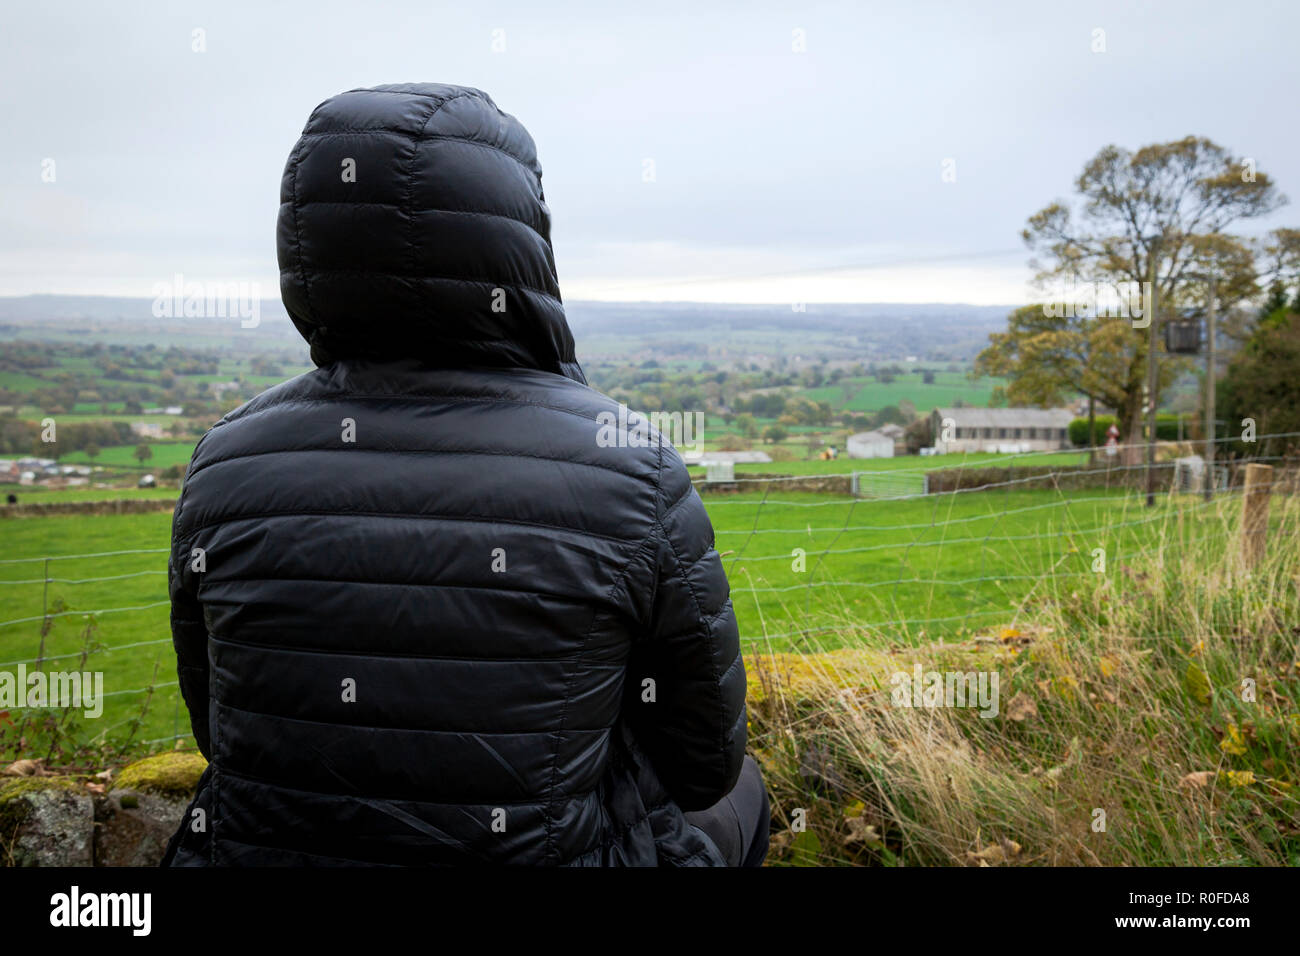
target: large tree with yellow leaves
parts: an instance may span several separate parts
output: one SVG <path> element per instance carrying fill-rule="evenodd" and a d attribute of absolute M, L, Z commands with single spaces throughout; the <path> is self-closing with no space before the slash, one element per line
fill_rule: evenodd
<path fill-rule="evenodd" d="M 1077 202 L 1055 201 L 1030 217 L 1022 236 L 1034 256 L 1035 282 L 1050 303 L 1056 290 L 1082 287 L 1094 290 L 1096 301 L 1126 300 L 1148 280 L 1150 264 L 1155 256 L 1161 316 L 1205 309 L 1208 286 L 1197 277 L 1217 274 L 1220 314 L 1231 315 L 1233 307 L 1260 296 L 1258 260 L 1266 248 L 1228 233 L 1234 224 L 1266 215 L 1287 201 L 1251 159 L 1238 157 L 1206 138 L 1190 137 L 1172 142 L 1146 146 L 1134 152 L 1115 146 L 1104 147 L 1087 163 L 1075 183 Z M 1049 405 L 1073 394 L 1114 409 L 1124 435 L 1136 436 L 1142 410 L 1149 334 L 1130 317 L 1102 314 L 1106 309 L 1074 310 L 1038 304 L 1013 311 L 1006 332 L 995 333 L 977 360 L 978 372 L 1008 377 L 1006 397 L 1016 403 Z M 1167 387 L 1179 370 L 1174 360 L 1160 360 L 1158 390 Z M 1242 334 L 1228 321 L 1228 334 Z"/>

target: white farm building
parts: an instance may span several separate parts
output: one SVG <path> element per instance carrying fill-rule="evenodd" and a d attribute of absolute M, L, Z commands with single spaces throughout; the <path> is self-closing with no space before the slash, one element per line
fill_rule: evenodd
<path fill-rule="evenodd" d="M 869 458 L 889 458 L 894 456 L 895 446 L 895 438 L 880 431 L 867 431 L 850 436 L 847 441 L 847 453 L 850 458 L 864 459 Z"/>
<path fill-rule="evenodd" d="M 936 408 L 931 415 L 931 433 L 937 454 L 976 452 L 1018 453 L 1061 449 L 1069 446 L 1068 427 L 1075 415 L 1067 409 L 1008 408 Z"/>

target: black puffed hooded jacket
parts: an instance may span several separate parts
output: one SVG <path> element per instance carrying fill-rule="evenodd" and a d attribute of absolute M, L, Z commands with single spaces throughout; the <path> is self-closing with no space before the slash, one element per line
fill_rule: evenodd
<path fill-rule="evenodd" d="M 171 865 L 425 865 L 429 864 L 718 865 L 718 849 L 681 812 L 713 805 L 734 786 L 745 749 L 744 675 L 736 624 L 709 520 L 674 447 L 585 384 L 561 303 L 535 146 L 525 129 L 480 90 L 440 85 L 401 85 L 346 92 L 316 107 L 284 170 L 277 229 L 282 299 L 318 367 L 259 396 L 217 422 L 196 447 L 174 516 L 169 578 L 180 685 L 208 769 L 167 854 Z"/>

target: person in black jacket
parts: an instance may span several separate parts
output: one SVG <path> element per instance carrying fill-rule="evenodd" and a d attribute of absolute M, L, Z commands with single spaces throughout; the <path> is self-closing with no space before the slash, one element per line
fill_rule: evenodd
<path fill-rule="evenodd" d="M 477 89 L 420 83 L 353 90 L 315 108 L 283 171 L 277 240 L 283 302 L 318 368 L 261 394 L 218 422 L 196 446 L 174 517 L 168 579 L 180 686 L 207 769 L 164 861 L 171 865 L 758 865 L 767 849 L 768 802 L 757 766 L 746 754 L 745 674 L 728 586 L 704 508 L 673 446 L 585 383 L 561 303 L 535 146 L 525 129 Z"/>

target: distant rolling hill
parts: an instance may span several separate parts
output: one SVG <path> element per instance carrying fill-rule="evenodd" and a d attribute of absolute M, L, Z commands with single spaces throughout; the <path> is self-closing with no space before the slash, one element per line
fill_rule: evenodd
<path fill-rule="evenodd" d="M 716 355 L 722 349 L 735 354 L 800 355 L 811 357 L 896 360 L 911 356 L 930 361 L 967 362 L 987 343 L 988 333 L 1002 329 L 1011 307 L 943 304 L 808 304 L 804 312 L 794 312 L 789 305 L 769 306 L 698 303 L 640 303 L 573 301 L 565 305 L 581 357 L 615 361 L 649 351 L 667 357 Z M 0 339 L 40 339 L 171 344 L 223 346 L 242 353 L 266 347 L 298 347 L 300 340 L 278 299 L 260 299 L 258 326 L 242 329 L 239 317 L 155 317 L 152 299 L 102 296 L 33 295 L 0 298 Z"/>

